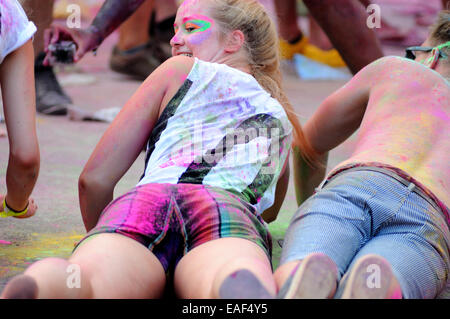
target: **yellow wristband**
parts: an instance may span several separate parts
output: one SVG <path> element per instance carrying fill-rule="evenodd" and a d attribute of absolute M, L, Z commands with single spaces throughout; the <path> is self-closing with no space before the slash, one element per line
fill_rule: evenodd
<path fill-rule="evenodd" d="M 0 217 L 6 218 L 7 217 L 17 217 L 22 216 L 26 214 L 28 209 L 28 203 L 25 209 L 21 211 L 16 211 L 8 206 L 6 202 L 6 196 L 3 201 L 3 210 L 4 211 L 0 212 Z"/>

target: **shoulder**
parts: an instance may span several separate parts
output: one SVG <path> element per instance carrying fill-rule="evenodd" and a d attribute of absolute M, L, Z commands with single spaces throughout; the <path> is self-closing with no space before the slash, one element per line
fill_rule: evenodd
<path fill-rule="evenodd" d="M 408 74 L 417 72 L 420 69 L 424 67 L 417 62 L 398 56 L 386 56 L 372 62 L 359 71 L 352 79 L 349 83 L 363 83 L 368 85 L 372 88 L 375 86 L 382 84 L 386 81 L 400 78 L 406 80 Z"/>
<path fill-rule="evenodd" d="M 161 73 L 164 73 L 170 80 L 170 77 L 180 75 L 178 76 L 188 75 L 192 69 L 195 63 L 195 59 L 190 57 L 184 56 L 176 56 L 168 59 L 163 63 L 160 66 L 157 70 Z"/>
<path fill-rule="evenodd" d="M 430 69 L 419 63 L 413 60 L 398 56 L 387 56 L 379 59 L 371 63 L 361 70 L 361 72 L 372 73 L 380 73 L 389 75 L 392 74 L 402 74 L 406 72 L 415 72 L 419 71 L 422 72 L 425 70 L 430 71 Z"/>

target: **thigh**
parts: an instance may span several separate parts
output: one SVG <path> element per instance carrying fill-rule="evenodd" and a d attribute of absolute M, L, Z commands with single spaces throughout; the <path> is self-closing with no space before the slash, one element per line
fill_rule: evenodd
<path fill-rule="evenodd" d="M 252 241 L 240 238 L 222 238 L 213 240 L 198 246 L 185 255 L 180 261 L 176 267 L 174 280 L 175 288 L 178 297 L 187 299 L 198 298 L 212 298 L 217 297 L 217 292 L 220 284 L 226 276 L 239 269 L 249 269 L 255 274 L 271 293 L 275 294 L 276 287 L 272 272 L 271 262 L 266 253 L 262 248 Z"/>
<path fill-rule="evenodd" d="M 330 257 L 336 264 L 339 270 L 339 276 L 343 274 L 354 256 L 370 234 L 370 216 L 365 210 L 365 206 L 362 200 L 353 198 L 350 195 L 342 193 L 340 189 L 325 188 L 306 201 L 296 212 L 286 232 L 281 255 L 280 265 L 296 260 L 301 260 L 312 253 L 323 253 Z"/>
<path fill-rule="evenodd" d="M 160 262 L 146 247 L 134 240 L 119 234 L 108 234 L 104 233 L 91 236 L 82 242 L 74 252 L 69 261 L 72 264 L 78 264 L 82 272 L 86 272 L 86 274 L 81 273 L 89 278 L 92 290 L 93 298 L 157 298 L 161 296 L 163 292 L 165 284 L 165 272 Z"/>
<path fill-rule="evenodd" d="M 442 292 L 447 284 L 450 261 L 449 251 L 450 231 L 445 219 L 437 209 L 421 196 L 413 192 L 407 196 L 397 213 L 377 231 L 377 235 L 366 244 L 357 255 L 352 263 L 367 254 L 375 254 L 380 255 L 390 262 L 393 272 L 400 284 L 404 298 L 434 298 Z"/>

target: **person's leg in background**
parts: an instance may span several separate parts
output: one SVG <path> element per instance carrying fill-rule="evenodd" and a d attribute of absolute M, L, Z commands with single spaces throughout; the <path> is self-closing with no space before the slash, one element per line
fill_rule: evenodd
<path fill-rule="evenodd" d="M 450 0 L 442 0 L 443 9 L 446 10 L 444 9 L 450 10 Z"/>
<path fill-rule="evenodd" d="M 296 0 L 279 0 L 274 2 L 278 23 L 278 27 L 280 39 L 280 48 L 282 57 L 286 59 L 292 59 L 295 53 L 300 53 L 311 59 L 328 65 L 334 67 L 344 67 L 345 64 L 337 51 L 331 48 L 331 50 L 325 50 L 309 42 L 309 39 L 302 31 L 297 22 L 297 4 Z M 316 27 L 314 30 L 316 35 L 318 34 Z"/>
<path fill-rule="evenodd" d="M 110 65 L 111 69 L 117 72 L 133 76 L 141 80 L 143 80 L 163 62 L 171 56 L 171 52 L 163 42 L 169 43 L 170 39 L 163 36 L 173 29 L 173 22 L 177 7 L 173 1 L 146 0 L 135 13 L 120 26 L 119 33 L 119 40 L 112 52 L 110 60 Z M 154 16 L 156 20 L 163 19 L 160 23 L 154 23 Z M 170 31 L 166 31 L 168 27 Z"/>
<path fill-rule="evenodd" d="M 39 1 L 33 0 L 19 0 L 30 20 L 34 22 L 37 28 L 37 31 L 34 37 L 33 43 L 36 60 L 35 61 L 35 75 L 36 97 L 36 108 L 38 112 L 51 115 L 65 115 L 67 112 L 67 106 L 73 103 L 70 98 L 64 91 L 59 84 L 57 79 L 51 66 L 44 66 L 42 63 L 45 56 L 44 49 L 44 30 L 49 27 L 53 20 L 53 10 L 54 0 L 43 0 Z"/>
<path fill-rule="evenodd" d="M 358 0 L 303 0 L 310 13 L 316 20 L 327 35 L 333 45 L 338 51 L 354 75 L 361 69 L 370 63 L 382 57 L 383 53 L 379 42 L 375 34 L 374 30 L 370 29 L 366 24 L 368 16 L 363 4 Z"/>

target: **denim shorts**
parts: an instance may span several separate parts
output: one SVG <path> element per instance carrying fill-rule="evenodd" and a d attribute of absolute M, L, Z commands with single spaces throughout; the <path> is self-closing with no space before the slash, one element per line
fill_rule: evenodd
<path fill-rule="evenodd" d="M 266 225 L 253 206 L 236 195 L 220 188 L 196 184 L 159 184 L 153 183 L 139 186 L 114 200 L 104 209 L 97 224 L 77 245 L 94 235 L 105 233 L 118 233 L 133 239 L 145 246 L 158 258 L 167 273 L 172 273 L 180 259 L 187 253 L 194 248 L 209 241 L 221 238 L 232 237 L 247 239 L 258 245 L 266 254 L 271 261 L 272 253 L 272 240 Z"/>
<path fill-rule="evenodd" d="M 448 276 L 450 264 L 449 250 L 450 242 L 450 231 L 445 217 L 436 204 L 412 183 L 406 184 L 383 172 L 360 168 L 356 170 L 349 169 L 338 174 L 322 187 L 310 198 L 302 204 L 294 215 L 286 233 L 282 251 L 280 265 L 290 261 L 302 259 L 313 252 L 320 252 L 329 256 L 336 264 L 339 270 L 339 280 L 358 259 L 368 254 L 376 254 L 382 256 L 391 264 L 393 272 L 400 284 L 404 298 L 443 298 L 448 296 L 449 292 Z"/>

